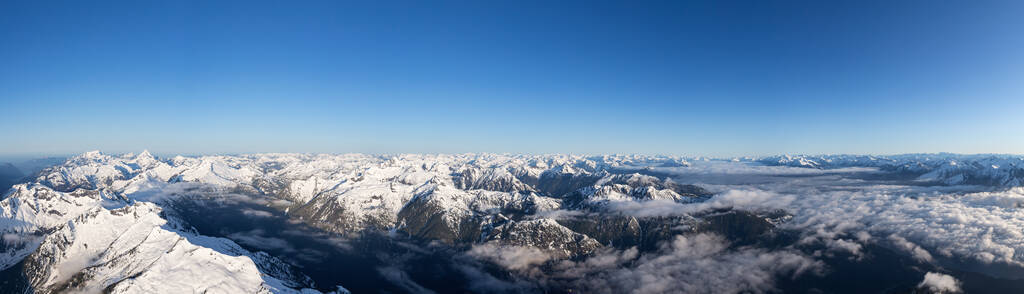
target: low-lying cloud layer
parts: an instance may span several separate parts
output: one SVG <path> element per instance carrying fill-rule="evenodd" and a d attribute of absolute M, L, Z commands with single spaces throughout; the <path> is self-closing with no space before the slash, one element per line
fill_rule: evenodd
<path fill-rule="evenodd" d="M 637 217 L 652 217 L 686 215 L 717 209 L 732 209 L 756 211 L 768 211 L 778 209 L 788 208 L 796 196 L 790 195 L 782 195 L 772 192 L 760 190 L 729 190 L 702 202 L 692 203 L 680 203 L 670 200 L 630 201 L 613 201 L 608 203 L 607 210 Z"/>
<path fill-rule="evenodd" d="M 477 258 L 493 261 L 507 269 L 530 278 L 546 288 L 576 289 L 583 293 L 732 293 L 744 291 L 762 293 L 774 289 L 774 281 L 778 278 L 791 278 L 806 274 L 820 275 L 825 265 L 802 253 L 789 249 L 772 251 L 749 247 L 730 249 L 728 241 L 719 236 L 711 234 L 699 234 L 688 236 L 677 236 L 669 242 L 664 243 L 656 252 L 641 253 L 635 248 L 620 250 L 609 249 L 579 261 L 564 260 L 551 263 L 550 268 L 543 271 L 537 269 L 538 265 L 553 258 L 533 248 L 511 247 L 498 247 L 491 245 L 475 246 L 468 254 Z"/>
<path fill-rule="evenodd" d="M 810 193 L 795 201 L 790 209 L 795 217 L 782 227 L 800 231 L 804 237 L 804 242 L 827 242 L 840 240 L 863 243 L 877 238 L 909 253 L 921 260 L 930 261 L 934 255 L 950 258 L 968 259 L 985 264 L 1000 263 L 1024 268 L 1024 214 L 1018 208 L 1024 200 L 1024 191 L 1018 188 L 1006 191 L 959 194 L 928 194 L 912 196 L 890 193 L 884 190 L 849 192 L 842 191 Z M 867 232 L 872 238 L 860 238 Z"/>
<path fill-rule="evenodd" d="M 758 184 L 704 184 L 719 193 L 703 202 L 683 203 L 670 200 L 616 200 L 605 203 L 604 212 L 644 218 L 693 215 L 728 209 L 758 212 L 785 211 L 793 217 L 780 224 L 779 229 L 797 234 L 796 242 L 786 248 L 769 250 L 755 247 L 730 248 L 728 240 L 711 234 L 681 235 L 663 245 L 655 252 L 638 252 L 634 250 L 607 250 L 581 261 L 556 260 L 532 248 L 497 248 L 492 245 L 477 245 L 468 253 L 478 259 L 490 261 L 516 273 L 533 278 L 548 287 L 580 289 L 585 292 L 632 293 L 663 293 L 667 292 L 704 293 L 765 292 L 771 290 L 778 280 L 806 274 L 821 274 L 830 268 L 819 260 L 825 257 L 846 256 L 857 263 L 868 257 L 866 247 L 878 245 L 933 267 L 967 268 L 995 276 L 1009 276 L 1024 270 L 1024 206 L 1024 188 L 987 191 L 977 186 L 926 186 L 900 180 L 890 180 L 876 170 L 868 171 L 879 176 L 873 178 L 847 177 L 843 173 L 860 173 L 868 170 L 852 169 L 835 172 L 810 171 L 806 173 L 787 172 L 800 177 L 774 177 Z M 954 293 L 960 291 L 960 282 L 950 275 L 929 272 L 919 287 L 937 292 Z M 769 176 L 780 169 L 794 169 L 787 167 L 759 167 L 745 164 L 734 170 L 725 165 L 713 167 L 728 174 L 739 172 Z M 595 212 L 558 210 L 535 216 L 558 219 L 584 218 Z M 678 171 L 686 168 L 665 168 Z"/>
<path fill-rule="evenodd" d="M 932 262 L 935 256 L 965 259 L 985 264 L 1000 263 L 1024 268 L 1024 210 L 1024 187 L 998 191 L 974 192 L 978 187 L 936 187 L 897 185 L 856 179 L 824 180 L 817 178 L 792 178 L 757 185 L 717 186 L 724 191 L 706 201 L 697 203 L 678 203 L 671 201 L 622 201 L 609 203 L 608 210 L 638 217 L 648 217 L 690 214 L 717 209 L 729 208 L 754 211 L 782 209 L 793 215 L 791 220 L 783 224 L 782 228 L 800 232 L 804 244 L 816 243 L 825 245 L 834 250 L 857 254 L 861 245 L 871 241 L 895 248 L 925 262 Z M 850 189 L 850 182 L 858 182 L 857 189 Z M 771 170 L 779 167 L 763 167 Z"/>

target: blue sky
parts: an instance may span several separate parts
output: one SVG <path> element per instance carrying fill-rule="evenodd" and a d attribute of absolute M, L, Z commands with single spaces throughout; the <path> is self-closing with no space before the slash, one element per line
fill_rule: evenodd
<path fill-rule="evenodd" d="M 792 153 L 904 153 L 909 152 L 1024 153 L 1024 17 L 1024 1 L 486 1 L 445 2 L 407 1 L 279 1 L 263 2 L 151 1 L 101 2 L 4 1 L 0 3 L 0 147 L 0 154 L 63 154 L 98 149 L 112 153 L 146 150 L 164 154 L 275 152 L 372 152 L 646 153 L 723 156 Z"/>

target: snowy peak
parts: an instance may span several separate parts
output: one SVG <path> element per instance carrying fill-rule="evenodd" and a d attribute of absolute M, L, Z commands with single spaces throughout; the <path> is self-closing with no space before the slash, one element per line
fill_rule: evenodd
<path fill-rule="evenodd" d="M 142 167 L 153 168 L 159 161 L 151 154 L 150 154 L 148 150 L 144 150 L 144 151 L 134 157 L 132 161 Z"/>
<path fill-rule="evenodd" d="M 145 151 L 138 154 L 113 156 L 90 151 L 39 173 L 31 183 L 15 185 L 0 202 L 0 231 L 5 237 L 0 263 L 4 269 L 23 261 L 33 286 L 41 293 L 69 291 L 156 292 L 204 291 L 242 293 L 289 293 L 312 285 L 309 279 L 267 253 L 249 252 L 228 239 L 202 236 L 175 217 L 173 201 L 187 196 L 206 201 L 238 201 L 235 197 L 278 211 L 258 211 L 338 237 L 356 237 L 369 231 L 461 248 L 527 248 L 556 259 L 582 258 L 610 247 L 628 245 L 650 250 L 679 233 L 710 232 L 748 240 L 781 224 L 788 216 L 734 199 L 737 195 L 714 195 L 700 186 L 676 183 L 666 175 L 685 177 L 684 171 L 704 171 L 707 166 L 722 163 L 708 158 L 687 159 L 661 156 L 615 155 L 598 156 L 477 154 L 436 155 L 406 154 L 383 156 L 355 154 L 256 154 L 232 156 L 176 157 L 162 160 Z M 1024 163 L 1020 157 L 918 154 L 893 156 L 828 155 L 739 158 L 723 163 L 743 171 L 757 169 L 826 173 L 832 169 L 910 174 L 906 178 L 948 185 L 972 184 L 1021 187 Z M 677 215 L 683 211 L 708 208 L 717 210 L 707 215 Z M 731 236 L 737 224 L 745 233 Z M 736 206 L 750 211 L 735 211 Z"/>
<path fill-rule="evenodd" d="M 91 151 L 85 152 L 79 155 L 72 158 L 72 159 L 77 160 L 97 160 L 106 158 L 109 156 L 104 155 L 101 151 L 97 150 L 95 150 Z"/>
<path fill-rule="evenodd" d="M 245 293 L 268 293 L 272 290 L 282 290 L 281 281 L 262 275 L 257 266 L 248 256 L 236 254 L 245 251 L 229 240 L 202 237 L 175 230 L 159 215 L 160 209 L 151 203 L 137 203 L 114 210 L 97 210 L 76 218 L 45 238 L 38 250 L 26 259 L 25 272 L 36 292 L 43 293 L 75 291 L 84 292 L 135 293 L 139 292 L 160 293 L 202 292 Z M 208 244 L 195 245 L 196 241 Z"/>

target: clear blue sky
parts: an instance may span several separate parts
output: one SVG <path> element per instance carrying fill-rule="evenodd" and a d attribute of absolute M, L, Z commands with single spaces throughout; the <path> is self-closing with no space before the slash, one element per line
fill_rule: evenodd
<path fill-rule="evenodd" d="M 536 1 L 477 1 L 430 3 L 426 1 L 124 1 L 1 1 L 0 9 L 0 154 L 59 154 L 98 149 L 113 153 L 148 149 L 155 153 L 337 152 L 399 152 L 649 153 L 722 156 L 791 153 L 902 153 L 907 152 L 1024 153 L 1024 1 L 813 1 L 668 1 L 664 2 Z"/>

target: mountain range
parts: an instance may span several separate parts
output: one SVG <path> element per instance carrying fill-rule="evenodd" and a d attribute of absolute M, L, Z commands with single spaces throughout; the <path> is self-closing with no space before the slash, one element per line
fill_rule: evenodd
<path fill-rule="evenodd" d="M 882 173 L 904 184 L 931 188 L 974 186 L 978 192 L 1011 189 L 1024 184 L 1024 158 L 1005 155 L 920 154 L 889 156 L 832 155 L 718 159 L 630 155 L 579 156 L 562 155 L 454 154 L 450 155 L 268 154 L 158 158 L 149 153 L 110 155 L 93 150 L 38 172 L 6 191 L 0 201 L 0 266 L 9 292 L 164 293 L 198 292 L 231 293 L 408 292 L 616 292 L 617 288 L 598 288 L 583 277 L 613 274 L 603 262 L 638 272 L 646 266 L 665 268 L 680 264 L 748 266 L 756 276 L 730 276 L 732 285 L 699 284 L 682 292 L 768 292 L 799 289 L 785 278 L 828 280 L 827 271 L 841 271 L 857 254 L 837 255 L 832 246 L 899 252 L 899 248 L 866 242 L 871 236 L 847 236 L 849 244 L 813 243 L 806 235 L 789 229 L 799 211 L 727 192 L 720 183 L 697 182 L 694 175 L 717 173 L 750 179 L 750 172 L 767 170 L 774 175 L 836 175 L 863 181 Z M 323 265 L 337 254 L 303 255 L 314 250 L 289 238 L 304 238 L 349 255 L 349 261 Z M 430 271 L 451 274 L 451 285 L 426 286 Z M 430 267 L 436 257 L 465 263 Z M 639 287 L 630 292 L 669 292 L 673 289 Z M 919 264 L 911 255 L 901 255 L 917 268 L 946 268 Z M 371 274 L 350 272 L 340 267 L 365 267 Z M 897 289 L 929 290 L 897 283 Z M 681 271 L 660 278 L 683 279 Z M 395 265 L 395 259 L 422 265 Z M 583 272 L 584 268 L 600 268 L 601 272 Z M 735 172 L 717 167 L 743 167 Z M 341 271 L 354 278 L 337 277 Z M 673 257 L 671 264 L 657 264 Z"/>

